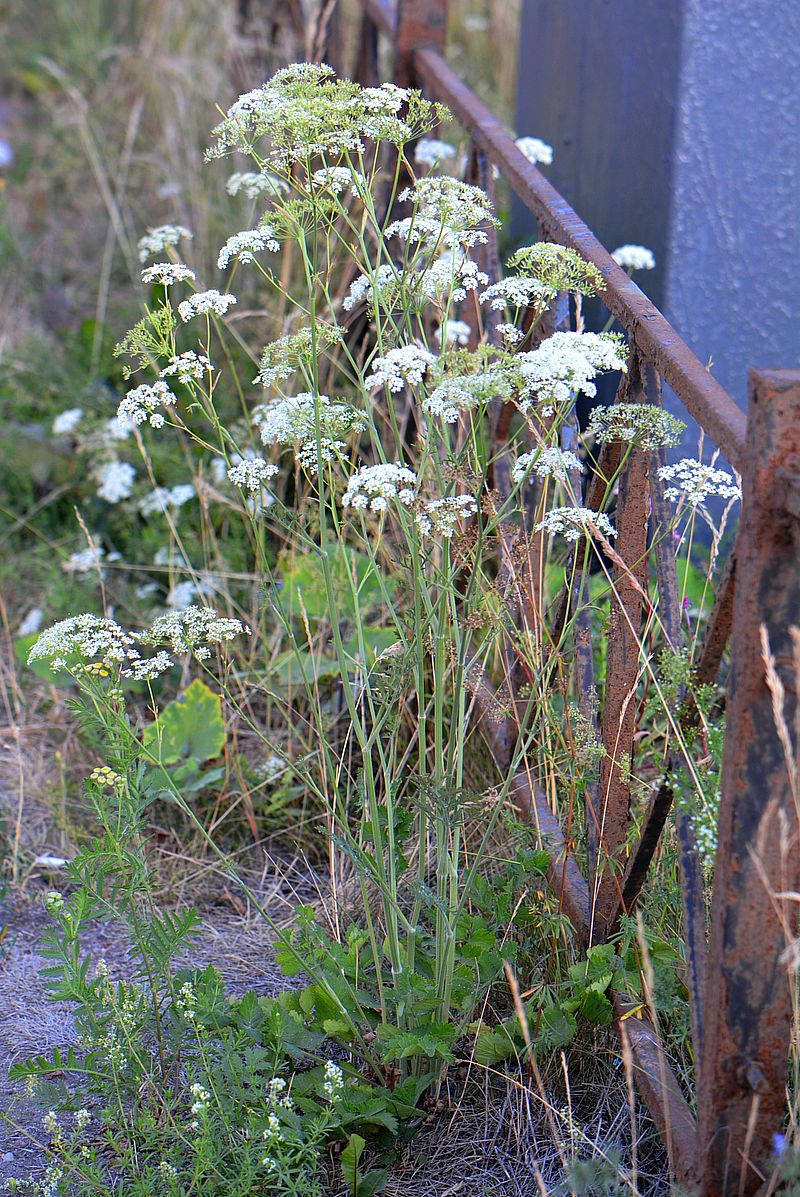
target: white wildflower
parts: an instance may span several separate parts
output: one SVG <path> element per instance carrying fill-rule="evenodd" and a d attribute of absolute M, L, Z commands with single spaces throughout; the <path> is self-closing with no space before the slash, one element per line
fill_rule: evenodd
<path fill-rule="evenodd" d="M 335 1101 L 340 1094 L 344 1084 L 344 1079 L 342 1069 L 332 1061 L 328 1061 L 325 1066 L 324 1075 L 323 1092 L 329 1101 Z"/>
<path fill-rule="evenodd" d="M 138 638 L 142 643 L 155 645 L 166 644 L 176 654 L 190 653 L 200 660 L 208 659 L 211 655 L 209 645 L 230 641 L 237 635 L 250 633 L 250 629 L 239 620 L 221 616 L 211 608 L 189 607 L 179 612 L 171 612 L 158 617 L 150 628 L 139 634 Z"/>
<path fill-rule="evenodd" d="M 273 1077 L 269 1082 L 267 1087 L 268 1091 L 268 1101 L 270 1106 L 291 1109 L 294 1104 L 287 1090 L 287 1084 L 284 1078 L 278 1077 Z"/>
<path fill-rule="evenodd" d="M 348 167 L 334 166 L 320 169 L 314 172 L 312 176 L 312 181 L 315 186 L 337 196 L 349 188 L 352 195 L 356 198 L 366 190 L 367 185 L 363 175 L 359 172 L 353 172 Z"/>
<path fill-rule="evenodd" d="M 362 274 L 350 285 L 349 294 L 342 301 L 343 310 L 350 311 L 360 302 L 365 301 L 373 307 L 376 297 L 393 296 L 402 278 L 391 264 L 383 264 L 377 268 L 373 275 Z"/>
<path fill-rule="evenodd" d="M 183 239 L 192 239 L 193 234 L 183 226 L 165 225 L 150 230 L 148 234 L 141 238 L 138 243 L 139 262 L 144 262 L 151 257 L 167 248 L 175 246 Z"/>
<path fill-rule="evenodd" d="M 211 289 L 207 291 L 196 293 L 188 299 L 179 304 L 178 311 L 182 321 L 187 322 L 197 315 L 202 315 L 211 313 L 222 316 L 227 312 L 228 308 L 237 302 L 236 297 L 229 293 L 221 294 L 217 289 Z"/>
<path fill-rule="evenodd" d="M 41 634 L 30 650 L 28 658 L 29 663 L 38 660 L 47 660 L 54 671 L 66 670 L 69 658 L 77 658 L 83 662 L 96 658 L 101 664 L 122 663 L 137 659 L 141 656 L 136 648 L 136 637 L 125 630 L 113 620 L 85 614 L 60 621 Z"/>
<path fill-rule="evenodd" d="M 202 381 L 206 375 L 212 372 L 213 368 L 208 358 L 204 355 L 198 354 L 193 351 L 187 351 L 171 357 L 168 365 L 161 370 L 161 378 L 176 376 L 179 382 L 185 385 L 189 385 L 195 381 Z"/>
<path fill-rule="evenodd" d="M 174 666 L 174 662 L 165 651 L 161 651 L 149 658 L 143 658 L 134 661 L 127 667 L 121 670 L 122 675 L 129 678 L 148 681 L 153 680 Z"/>
<path fill-rule="evenodd" d="M 482 223 L 498 225 L 490 199 L 481 189 L 449 176 L 428 175 L 418 181 L 414 187 L 404 189 L 398 197 L 400 202 L 408 201 L 414 204 L 416 211 L 422 219 L 434 219 L 441 228 L 456 232 L 463 232 L 475 228 Z"/>
<path fill-rule="evenodd" d="M 97 569 L 105 557 L 105 551 L 101 545 L 91 545 L 83 549 L 74 551 L 61 565 L 63 571 L 70 574 L 83 575 Z"/>
<path fill-rule="evenodd" d="M 57 436 L 66 435 L 73 431 L 80 421 L 83 415 L 83 408 L 71 408 L 63 411 L 57 415 L 53 422 L 52 429 L 53 434 Z"/>
<path fill-rule="evenodd" d="M 116 504 L 132 495 L 133 482 L 136 476 L 136 470 L 132 465 L 118 460 L 112 460 L 102 465 L 97 472 L 96 477 L 98 484 L 97 493 L 99 497 L 110 504 Z"/>
<path fill-rule="evenodd" d="M 76 1131 L 80 1134 L 88 1126 L 91 1120 L 91 1114 L 87 1109 L 81 1108 L 74 1112 L 74 1123 Z"/>
<path fill-rule="evenodd" d="M 134 422 L 128 416 L 119 417 L 114 415 L 105 422 L 99 434 L 102 443 L 107 446 L 129 439 L 132 431 L 135 426 Z"/>
<path fill-rule="evenodd" d="M 549 534 L 562 534 L 567 541 L 576 541 L 583 535 L 595 530 L 607 539 L 616 537 L 617 533 L 606 515 L 584 507 L 560 507 L 548 511 L 544 519 L 535 526 L 536 531 L 544 530 Z"/>
<path fill-rule="evenodd" d="M 285 381 L 303 365 L 310 362 L 315 353 L 319 355 L 321 351 L 341 340 L 341 330 L 336 326 L 323 323 L 318 321 L 313 331 L 307 327 L 282 337 L 266 346 L 263 351 L 260 363 L 260 370 L 253 382 L 267 388 L 277 381 Z"/>
<path fill-rule="evenodd" d="M 117 418 L 120 423 L 132 422 L 137 425 L 147 421 L 155 428 L 163 427 L 166 418 L 159 409 L 173 406 L 178 400 L 164 381 L 159 380 L 152 384 L 143 384 L 128 392 L 117 408 Z"/>
<path fill-rule="evenodd" d="M 600 444 L 617 440 L 640 446 L 644 450 L 651 451 L 661 447 L 672 447 L 678 444 L 685 427 L 685 423 L 656 405 L 641 403 L 619 403 L 608 406 L 594 408 L 591 414 L 587 432 L 594 435 Z"/>
<path fill-rule="evenodd" d="M 545 404 L 542 414 L 551 414 L 555 407 L 570 401 L 580 392 L 590 397 L 596 396 L 596 387 L 593 380 L 599 372 L 606 370 L 626 370 L 626 346 L 617 334 L 562 332 L 556 332 L 535 350 L 517 355 L 516 360 L 524 381 L 521 408 L 524 412 L 529 405 L 526 397 L 535 396 Z"/>
<path fill-rule="evenodd" d="M 289 188 L 286 182 L 270 172 L 263 171 L 261 172 L 236 172 L 229 177 L 226 186 L 229 195 L 235 196 L 241 192 L 253 200 L 265 192 L 276 196 L 287 193 Z"/>
<path fill-rule="evenodd" d="M 477 502 L 473 495 L 466 494 L 434 500 L 425 503 L 415 517 L 422 536 L 428 535 L 435 531 L 448 538 L 452 536 L 459 521 L 477 513 Z"/>
<path fill-rule="evenodd" d="M 655 258 L 653 252 L 644 246 L 632 244 L 626 244 L 615 249 L 611 255 L 615 262 L 623 268 L 630 271 L 641 270 L 649 270 L 655 267 Z"/>
<path fill-rule="evenodd" d="M 252 492 L 257 492 L 266 485 L 268 480 L 279 472 L 278 466 L 259 457 L 247 457 L 228 468 L 227 473 L 228 479 L 235 485 L 246 489 Z"/>
<path fill-rule="evenodd" d="M 469 323 L 459 320 L 448 320 L 445 324 L 445 340 L 447 344 L 456 344 L 462 347 L 466 347 L 469 343 L 470 337 L 473 329 Z"/>
<path fill-rule="evenodd" d="M 519 456 L 512 469 L 513 480 L 520 484 L 527 476 L 552 477 L 564 484 L 568 481 L 568 475 L 571 470 L 582 471 L 583 466 L 579 458 L 573 453 L 551 445 Z"/>
<path fill-rule="evenodd" d="M 327 396 L 305 392 L 296 396 L 277 400 L 254 409 L 253 420 L 264 444 L 282 445 L 296 445 L 297 462 L 312 473 L 318 470 L 318 440 L 323 460 L 332 461 L 346 446 L 342 439 L 345 435 L 363 432 L 367 426 L 366 416 L 346 404 L 333 401 Z"/>
<path fill-rule="evenodd" d="M 480 372 L 470 375 L 460 375 L 446 378 L 422 400 L 423 410 L 447 423 L 456 423 L 461 412 L 469 411 L 498 397 L 508 400 L 511 396 L 511 389 L 508 380 L 498 367 L 490 367 Z"/>
<path fill-rule="evenodd" d="M 416 164 L 433 168 L 438 163 L 455 157 L 456 151 L 452 146 L 442 140 L 422 138 L 416 143 L 414 155 Z"/>
<path fill-rule="evenodd" d="M 374 512 L 384 512 L 388 509 L 389 501 L 395 499 L 407 507 L 414 502 L 417 477 L 413 471 L 399 463 L 361 467 L 350 479 L 342 501 L 343 507 L 351 507 L 358 510 L 370 509 Z"/>
<path fill-rule="evenodd" d="M 534 305 L 537 309 L 545 307 L 556 294 L 555 290 L 533 276 L 511 275 L 489 286 L 480 296 L 480 303 L 489 303 L 491 310 L 502 310 L 507 307 L 518 309 Z"/>
<path fill-rule="evenodd" d="M 503 338 L 504 342 L 512 345 L 517 343 L 523 339 L 525 335 L 524 332 L 515 325 L 511 323 L 497 323 L 497 331 Z"/>
<path fill-rule="evenodd" d="M 18 634 L 19 637 L 25 637 L 33 634 L 39 631 L 43 620 L 43 613 L 42 609 L 38 607 L 34 607 L 28 613 L 23 620 L 19 627 Z"/>
<path fill-rule="evenodd" d="M 664 491 L 666 498 L 675 502 L 683 500 L 691 507 L 695 508 L 703 504 L 708 496 L 716 495 L 725 498 L 741 498 L 741 489 L 731 474 L 711 465 L 706 465 L 695 459 L 686 458 L 676 463 L 659 468 L 658 472 L 660 479 L 674 483 Z"/>
<path fill-rule="evenodd" d="M 217 264 L 219 269 L 225 269 L 233 258 L 244 264 L 254 262 L 255 254 L 266 249 L 272 252 L 279 252 L 280 245 L 271 226 L 266 224 L 256 229 L 240 232 L 228 238 L 225 244 L 219 252 Z"/>
<path fill-rule="evenodd" d="M 366 380 L 366 386 L 372 390 L 384 385 L 394 392 L 401 391 L 406 384 L 410 386 L 420 386 L 427 369 L 435 363 L 436 357 L 417 345 L 409 345 L 389 350 L 383 357 L 373 359 L 371 366 L 372 373 Z"/>
<path fill-rule="evenodd" d="M 191 484 L 179 484 L 171 488 L 157 486 L 139 502 L 139 510 L 144 515 L 149 515 L 155 512 L 165 512 L 169 509 L 176 510 L 195 497 L 196 493 L 195 487 Z"/>
<path fill-rule="evenodd" d="M 159 283 L 165 286 L 169 286 L 179 282 L 194 281 L 196 277 L 195 272 L 183 264 L 177 263 L 159 263 L 146 268 L 141 275 L 142 281 L 146 283 Z"/>
<path fill-rule="evenodd" d="M 516 146 L 532 164 L 541 163 L 547 165 L 553 164 L 553 147 L 537 137 L 521 137 L 516 140 Z"/>
<path fill-rule="evenodd" d="M 205 1111 L 211 1098 L 211 1094 L 200 1083 L 193 1083 L 190 1087 L 190 1091 L 194 1101 L 191 1107 L 191 1113 L 196 1115 Z"/>
<path fill-rule="evenodd" d="M 191 605 L 197 593 L 197 585 L 191 580 L 186 580 L 175 583 L 170 589 L 166 598 L 166 606 L 171 610 L 183 610 Z"/>
<path fill-rule="evenodd" d="M 479 269 L 478 265 L 464 253 L 453 251 L 434 262 L 418 275 L 415 284 L 421 301 L 430 300 L 445 308 L 448 304 L 464 302 L 468 293 L 488 284 L 489 280 L 488 275 Z"/>

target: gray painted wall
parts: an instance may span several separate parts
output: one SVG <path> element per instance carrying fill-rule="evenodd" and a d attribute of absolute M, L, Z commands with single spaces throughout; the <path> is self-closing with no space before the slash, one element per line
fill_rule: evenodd
<path fill-rule="evenodd" d="M 800 0 L 524 0 L 516 132 L 541 136 L 554 144 L 555 161 L 545 172 L 610 249 L 625 241 L 645 243 L 655 250 L 660 269 L 636 278 L 703 361 L 713 360 L 713 373 L 741 405 L 745 405 L 748 366 L 788 367 L 800 364 Z M 511 231 L 518 240 L 531 236 L 530 219 L 516 207 Z"/>
<path fill-rule="evenodd" d="M 664 307 L 665 314 L 703 361 L 713 358 L 713 373 L 739 403 L 745 405 L 748 366 L 800 367 L 800 0 L 684 0 L 680 96 L 676 121 Z"/>

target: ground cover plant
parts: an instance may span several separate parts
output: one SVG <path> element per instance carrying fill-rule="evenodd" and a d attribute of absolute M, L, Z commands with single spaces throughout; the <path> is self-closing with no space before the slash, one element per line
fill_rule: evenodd
<path fill-rule="evenodd" d="M 639 403 L 598 410 L 585 431 L 575 424 L 575 399 L 594 395 L 599 374 L 628 370 L 627 345 L 618 334 L 552 331 L 553 310 L 566 292 L 576 310 L 600 277 L 573 252 L 543 242 L 515 250 L 503 278 L 491 283 L 478 257 L 498 219 L 489 196 L 455 176 L 456 157 L 437 136 L 449 113 L 411 90 L 359 87 L 317 64 L 297 63 L 239 99 L 218 124 L 208 151 L 210 173 L 232 158 L 227 190 L 248 216 L 220 247 L 214 273 L 193 258 L 191 229 L 159 225 L 139 241 L 144 313 L 114 351 L 126 392 L 101 419 L 66 405 L 54 430 L 85 461 L 102 503 L 71 568 L 90 581 L 91 607 L 18 639 L 19 652 L 49 685 L 68 684 L 84 740 L 99 760 L 83 787 L 91 828 L 45 904 L 54 922 L 44 947 L 53 998 L 74 1004 L 80 1040 L 72 1049 L 18 1064 L 14 1072 L 45 1100 L 51 1162 L 44 1179 L 16 1182 L 20 1191 L 98 1193 L 116 1177 L 128 1193 L 315 1193 L 327 1171 L 356 1196 L 381 1190 L 395 1151 L 439 1102 L 453 1068 L 540 1070 L 576 1037 L 610 1023 L 612 987 L 654 1004 L 690 1079 L 674 863 L 666 849 L 659 894 L 639 927 L 628 919 L 614 942 L 576 954 L 567 920 L 543 888 L 545 855 L 511 803 L 512 776 L 528 762 L 556 808 L 576 802 L 595 777 L 604 751 L 568 679 L 575 621 L 585 614 L 593 628 L 598 685 L 603 686 L 603 629 L 613 585 L 615 487 L 628 452 L 674 445 L 681 425 L 659 407 Z M 665 640 L 653 587 L 642 593 L 640 755 L 624 764 L 642 810 L 669 757 L 710 869 L 722 728 L 715 692 L 693 687 L 692 652 L 708 603 L 720 534 L 705 500 L 737 501 L 738 481 L 701 457 L 661 467 L 672 512 L 653 537 L 673 539 L 682 558 L 687 641 L 677 653 Z M 273 921 L 228 850 L 269 821 L 292 839 L 297 808 L 310 813 L 329 884 L 319 908 L 301 908 L 291 933 L 276 925 L 279 962 L 298 987 L 277 998 L 227 996 L 214 970 L 175 970 L 174 959 L 195 930 L 193 911 L 165 909 L 154 884 L 151 820 L 182 826 L 267 921 Z M 130 937 L 130 962 L 118 976 L 85 952 L 81 936 L 95 917 L 121 919 Z M 514 726 L 508 770 L 491 761 L 473 715 L 490 685 L 496 718 Z M 601 444 L 615 440 L 624 450 L 596 511 L 582 501 Z M 581 601 L 555 641 L 548 637 L 545 608 L 566 576 Z M 680 716 L 686 689 L 694 689 L 704 750 L 701 762 Z M 538 547 L 526 618 L 520 619 L 518 565 Z M 712 562 L 699 571 L 694 530 L 711 525 Z M 138 542 L 152 561 L 128 563 L 115 545 Z M 510 413 L 503 444 L 489 434 L 498 407 Z M 637 1185 L 622 1165 L 610 1168 L 613 1184 Z M 511 669 L 523 669 L 526 685 L 512 696 Z"/>

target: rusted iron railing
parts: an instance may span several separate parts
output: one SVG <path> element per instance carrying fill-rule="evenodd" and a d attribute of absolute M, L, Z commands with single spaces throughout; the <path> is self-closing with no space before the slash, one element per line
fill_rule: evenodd
<path fill-rule="evenodd" d="M 665 1056 L 652 1020 L 615 995 L 615 1013 L 632 1051 L 639 1087 L 666 1144 L 675 1179 L 701 1195 L 753 1193 L 764 1182 L 774 1134 L 782 1128 L 786 1103 L 787 1058 L 792 1024 L 786 950 L 796 928 L 799 876 L 797 772 L 792 793 L 786 739 L 776 726 L 775 681 L 769 686 L 765 665 L 764 630 L 784 697 L 790 740 L 795 727 L 797 647 L 789 630 L 800 618 L 800 371 L 752 372 L 747 417 L 559 194 L 524 156 L 503 126 L 445 62 L 446 0 L 362 0 L 357 77 L 364 84 L 378 83 L 378 36 L 384 33 L 392 44 L 394 82 L 416 86 L 447 105 L 469 136 L 467 179 L 492 191 L 492 164 L 533 215 L 541 238 L 572 247 L 600 270 L 606 286 L 600 297 L 629 337 L 630 364 L 615 401 L 659 403 L 662 379 L 743 478 L 742 518 L 696 661 L 698 682 L 714 682 L 728 642 L 731 658 L 715 877 L 709 930 L 691 820 L 676 809 L 698 1117 Z M 573 828 L 563 828 L 535 783 L 535 763 L 525 764 L 512 779 L 511 800 L 533 821 L 550 855 L 549 882 L 581 943 L 602 942 L 635 906 L 673 802 L 666 780 L 655 794 L 636 843 L 628 850 L 630 774 L 619 762 L 633 759 L 642 598 L 649 521 L 665 523 L 658 457 L 635 447 L 621 472 L 616 513 L 618 554 L 623 563 L 614 572 L 604 701 L 597 728 L 607 751 L 584 813 L 589 857 L 588 878 L 572 854 Z M 655 547 L 659 610 L 666 637 L 677 650 L 682 642 L 674 550 L 662 536 Z M 475 707 L 484 735 L 501 767 L 508 764 L 516 732 L 512 719 L 498 724 L 492 688 L 484 681 L 476 690 Z M 587 695 L 593 681 L 589 628 L 578 619 L 575 640 L 576 689 Z M 584 502 L 595 509 L 620 458 L 620 445 L 605 447 Z M 520 620 L 539 603 L 524 587 L 535 587 L 537 543 L 531 536 L 528 564 L 519 570 Z M 565 591 L 554 614 L 553 642 L 566 624 L 575 595 Z M 490 236 L 479 265 L 491 276 L 498 276 L 496 245 Z M 549 331 L 569 327 L 569 306 L 555 303 Z M 511 414 L 500 403 L 494 414 L 496 439 L 501 443 Z M 691 697 L 683 715 L 692 724 Z"/>

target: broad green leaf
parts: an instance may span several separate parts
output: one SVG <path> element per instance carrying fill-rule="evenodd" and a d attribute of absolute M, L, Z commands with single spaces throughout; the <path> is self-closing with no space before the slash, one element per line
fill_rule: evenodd
<path fill-rule="evenodd" d="M 163 765 L 185 764 L 191 761 L 199 765 L 220 755 L 226 741 L 226 731 L 222 716 L 220 695 L 214 693 L 199 679 L 195 679 L 183 693 L 160 712 L 157 719 L 144 730 L 141 740 L 160 760 Z"/>

